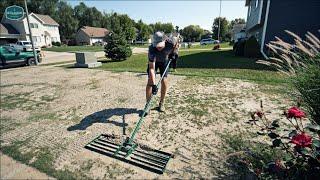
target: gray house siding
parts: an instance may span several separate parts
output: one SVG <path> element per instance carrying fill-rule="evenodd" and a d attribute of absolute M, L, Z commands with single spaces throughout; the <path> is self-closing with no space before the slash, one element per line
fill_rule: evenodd
<path fill-rule="evenodd" d="M 259 7 L 255 8 L 255 0 L 250 0 L 251 12 L 249 17 L 249 6 L 248 9 L 248 16 L 247 20 L 246 31 L 247 37 L 255 36 L 259 43 L 260 43 L 262 38 L 262 34 L 265 16 L 266 12 L 267 0 L 259 0 L 258 2 L 258 6 Z M 263 5 L 262 6 L 262 7 L 259 6 Z M 261 13 L 259 12 L 262 11 Z"/>
<path fill-rule="evenodd" d="M 305 34 L 309 31 L 319 37 L 320 21 L 320 0 L 304 0 L 303 2 L 300 0 L 271 0 L 270 4 L 268 20 L 267 24 L 265 40 L 264 45 L 271 41 L 275 40 L 275 36 L 276 36 L 289 43 L 293 43 L 293 39 L 291 36 L 284 32 L 284 30 L 289 30 L 293 32 L 303 38 L 305 38 Z M 266 47 L 263 48 L 266 50 Z"/>

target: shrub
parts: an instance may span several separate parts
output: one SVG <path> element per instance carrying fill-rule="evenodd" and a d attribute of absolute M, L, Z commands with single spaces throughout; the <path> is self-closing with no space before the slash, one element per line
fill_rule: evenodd
<path fill-rule="evenodd" d="M 234 44 L 234 52 L 236 56 L 244 56 L 244 48 L 246 43 L 246 39 L 240 39 L 239 41 Z"/>
<path fill-rule="evenodd" d="M 132 51 L 129 44 L 127 42 L 123 36 L 115 34 L 116 33 L 110 32 L 106 37 L 106 41 L 107 43 L 104 48 L 106 53 L 105 56 L 113 60 L 124 60 L 132 55 Z"/>
<path fill-rule="evenodd" d="M 52 45 L 53 46 L 61 46 L 61 43 L 57 41 L 58 42 L 54 42 L 53 40 Z"/>
<path fill-rule="evenodd" d="M 260 57 L 259 43 L 258 42 L 254 36 L 251 36 L 246 42 L 244 46 L 244 56 L 247 57 L 252 58 L 256 58 Z"/>
<path fill-rule="evenodd" d="M 312 118 L 316 123 L 320 125 L 320 57 L 320 53 L 319 55 L 320 47 L 320 40 L 315 36 L 309 32 L 305 35 L 307 40 L 304 40 L 295 34 L 289 31 L 285 31 L 289 34 L 294 37 L 295 41 L 294 46 L 281 40 L 280 38 L 276 37 L 277 41 L 273 41 L 267 45 L 272 52 L 277 56 L 275 57 L 271 57 L 270 60 L 262 60 L 256 61 L 259 63 L 274 67 L 274 68 L 283 73 L 289 76 L 291 80 L 290 83 L 294 89 L 293 94 L 297 94 L 307 108 Z"/>

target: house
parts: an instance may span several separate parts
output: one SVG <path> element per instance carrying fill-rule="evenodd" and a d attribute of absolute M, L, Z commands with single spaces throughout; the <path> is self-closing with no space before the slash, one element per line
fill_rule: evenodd
<path fill-rule="evenodd" d="M 246 37 L 246 35 L 245 28 L 246 24 L 236 24 L 232 27 L 231 34 L 231 41 L 237 42 L 238 40 L 238 39 Z"/>
<path fill-rule="evenodd" d="M 95 43 L 105 43 L 105 37 L 109 32 L 110 31 L 104 28 L 94 27 L 84 26 L 78 30 L 76 34 L 76 41 L 78 45 L 92 45 Z"/>
<path fill-rule="evenodd" d="M 32 33 L 32 37 L 35 44 L 39 46 L 51 46 L 53 42 L 60 42 L 59 25 L 54 19 L 47 15 L 43 15 L 34 13 L 29 14 L 30 26 Z M 6 16 L 3 16 L 1 21 L 0 40 L 1 44 L 9 43 L 13 43 L 19 40 L 30 41 L 29 29 L 28 28 L 27 18 L 25 17 L 20 20 L 11 20 L 6 18 Z"/>
<path fill-rule="evenodd" d="M 303 38 L 308 31 L 318 36 L 319 34 L 318 30 L 320 29 L 320 0 L 307 0 L 303 1 L 299 0 L 246 0 L 245 4 L 248 8 L 247 20 L 246 27 L 246 36 L 248 37 L 255 36 L 260 45 L 260 50 L 264 57 L 267 58 L 268 50 L 265 44 L 267 44 L 271 41 L 275 40 L 275 36 L 276 36 L 289 43 L 293 43 L 293 38 L 284 31 L 287 30 L 293 32 Z"/>

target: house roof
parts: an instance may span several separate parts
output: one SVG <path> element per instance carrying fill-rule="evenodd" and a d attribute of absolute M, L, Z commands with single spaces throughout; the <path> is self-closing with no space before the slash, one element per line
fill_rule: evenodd
<path fill-rule="evenodd" d="M 110 31 L 104 28 L 94 27 L 87 26 L 83 26 L 80 30 L 81 30 L 90 37 L 102 37 L 106 36 L 106 34 L 110 33 L 108 32 Z"/>
<path fill-rule="evenodd" d="M 43 24 L 55 25 L 59 26 L 59 24 L 52 18 L 48 15 L 45 15 L 33 13 L 36 17 L 39 17 L 37 18 L 43 22 Z"/>
<path fill-rule="evenodd" d="M 10 24 L 4 23 L 0 23 L 0 34 L 21 34 Z"/>

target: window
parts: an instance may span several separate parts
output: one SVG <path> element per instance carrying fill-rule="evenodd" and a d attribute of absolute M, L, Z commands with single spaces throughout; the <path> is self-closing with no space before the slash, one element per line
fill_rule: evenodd
<path fill-rule="evenodd" d="M 38 24 L 34 23 L 30 23 L 30 27 L 33 28 L 38 28 Z"/>
<path fill-rule="evenodd" d="M 34 42 L 41 42 L 41 37 L 39 36 L 33 36 L 32 38 Z"/>
<path fill-rule="evenodd" d="M 57 37 L 52 37 L 51 40 L 53 42 L 57 42 Z"/>
<path fill-rule="evenodd" d="M 257 8 L 259 3 L 259 0 L 255 0 L 255 8 Z"/>

